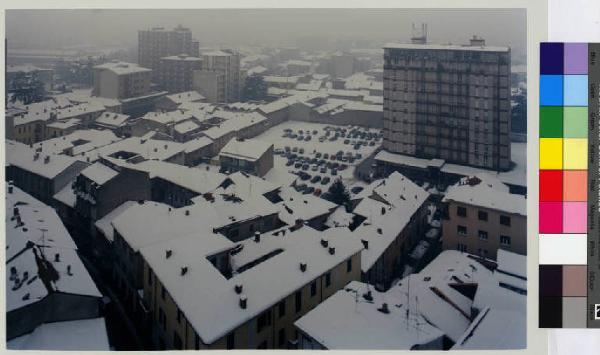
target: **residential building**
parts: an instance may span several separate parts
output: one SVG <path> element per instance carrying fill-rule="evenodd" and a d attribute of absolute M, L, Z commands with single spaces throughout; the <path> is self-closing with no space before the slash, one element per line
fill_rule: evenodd
<path fill-rule="evenodd" d="M 93 75 L 94 79 L 94 84 L 93 95 L 107 98 L 118 99 L 127 99 L 147 95 L 150 93 L 150 86 L 152 70 L 133 63 L 120 62 L 116 60 L 95 66 Z"/>
<path fill-rule="evenodd" d="M 330 73 L 333 78 L 344 78 L 348 77 L 352 75 L 356 72 L 356 60 L 355 56 L 351 54 L 339 53 L 331 57 L 331 71 Z"/>
<path fill-rule="evenodd" d="M 215 103 L 221 103 L 226 102 L 226 88 L 225 75 L 223 72 L 203 70 L 196 70 L 193 74 L 193 89 L 205 97 L 208 102 Z"/>
<path fill-rule="evenodd" d="M 467 165 L 506 172 L 510 167 L 511 149 L 510 140 L 511 122 L 510 89 L 511 51 L 509 47 L 486 46 L 483 39 L 474 37 L 468 45 L 443 45 L 426 43 L 426 38 L 419 38 L 408 44 L 386 44 L 384 51 L 384 149 L 392 153 L 430 159 L 434 158 L 461 165 Z"/>
<path fill-rule="evenodd" d="M 476 255 L 486 259 L 497 260 L 498 251 L 502 249 L 523 255 L 527 255 L 527 227 L 526 198 L 521 195 L 509 193 L 509 188 L 498 180 L 488 175 L 481 174 L 461 179 L 456 185 L 449 187 L 445 196 L 442 201 L 445 205 L 445 217 L 442 223 L 442 235 L 443 249 L 456 250 Z"/>
<path fill-rule="evenodd" d="M 13 350 L 99 350 L 107 351 L 110 347 L 105 322 L 101 315 L 101 302 L 102 296 L 78 255 L 76 246 L 54 209 L 31 196 L 9 183 L 6 188 L 5 202 L 7 212 L 5 216 L 6 228 L 6 328 L 7 348 Z"/>
<path fill-rule="evenodd" d="M 156 27 L 146 30 L 142 30 L 138 31 L 138 63 L 142 66 L 153 70 L 152 75 L 153 80 L 159 80 L 160 59 L 164 57 L 185 54 L 192 56 L 198 56 L 198 43 L 192 40 L 192 34 L 189 29 L 180 25 L 171 30 L 168 30 L 162 27 Z"/>
<path fill-rule="evenodd" d="M 247 139 L 241 140 L 235 139 L 231 139 L 228 144 L 223 147 L 219 154 L 219 158 L 222 171 L 232 172 L 241 171 L 261 177 L 265 175 L 269 170 L 273 168 L 273 162 L 274 156 L 272 144 L 254 139 Z"/>
<path fill-rule="evenodd" d="M 202 67 L 202 58 L 194 57 L 184 54 L 177 55 L 160 58 L 158 73 L 158 83 L 162 88 L 170 93 L 178 93 L 192 90 L 193 86 L 193 75 L 195 70 L 200 70 Z"/>
<path fill-rule="evenodd" d="M 240 54 L 233 50 L 227 49 L 223 49 L 209 52 L 202 53 L 202 70 L 222 73 L 224 75 L 225 91 L 224 102 L 234 102 L 239 101 L 242 87 L 242 84 L 240 74 Z"/>
<path fill-rule="evenodd" d="M 191 91 L 179 92 L 173 94 L 167 95 L 156 102 L 155 107 L 157 111 L 173 111 L 180 107 L 180 105 L 185 104 L 192 103 L 203 102 L 207 99 L 198 92 L 193 90 L 189 90 Z"/>

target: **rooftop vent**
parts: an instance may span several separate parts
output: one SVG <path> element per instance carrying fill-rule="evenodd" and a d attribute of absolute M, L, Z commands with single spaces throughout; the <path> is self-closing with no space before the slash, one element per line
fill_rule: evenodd
<path fill-rule="evenodd" d="M 327 246 L 328 248 L 328 241 L 324 239 L 321 239 L 321 243 L 322 247 L 326 248 Z"/>
<path fill-rule="evenodd" d="M 260 232 L 256 231 L 254 235 L 254 241 L 258 243 L 259 241 L 260 243 L 260 239 L 261 237 Z"/>
<path fill-rule="evenodd" d="M 182 267 L 181 270 L 181 276 L 184 276 L 188 271 L 188 267 L 186 266 L 187 267 Z"/>
<path fill-rule="evenodd" d="M 334 255 L 335 253 L 335 247 L 329 247 L 329 253 L 330 255 Z"/>
<path fill-rule="evenodd" d="M 382 233 L 382 228 L 377 228 L 377 233 L 381 235 Z"/>
<path fill-rule="evenodd" d="M 190 215 L 190 211 L 189 210 L 185 210 L 185 215 L 188 216 Z"/>
<path fill-rule="evenodd" d="M 481 46 L 481 47 L 485 46 L 485 39 L 477 36 L 478 35 L 474 35 L 470 40 L 470 46 Z"/>
<path fill-rule="evenodd" d="M 243 288 L 242 284 L 236 284 L 234 287 L 234 291 L 235 289 L 236 294 L 241 294 L 241 293 L 243 289 Z"/>
<path fill-rule="evenodd" d="M 165 253 L 166 259 L 170 258 L 172 254 L 172 250 L 166 250 L 166 255 Z"/>
<path fill-rule="evenodd" d="M 369 249 L 369 244 L 367 240 L 361 239 L 361 241 L 363 245 L 363 246 L 365 249 Z"/>
<path fill-rule="evenodd" d="M 305 272 L 307 268 L 307 264 L 305 263 L 300 263 L 300 270 L 303 272 Z"/>
<path fill-rule="evenodd" d="M 71 270 L 71 265 L 67 265 L 67 275 L 72 276 L 73 276 L 73 274 Z"/>
<path fill-rule="evenodd" d="M 60 255 L 61 254 L 57 253 L 55 255 L 54 261 L 56 262 L 60 262 Z"/>
<path fill-rule="evenodd" d="M 381 307 L 377 309 L 382 313 L 387 314 L 391 313 L 390 312 L 388 306 L 388 304 L 386 303 L 382 303 Z"/>
<path fill-rule="evenodd" d="M 239 304 L 242 309 L 246 309 L 247 307 L 247 297 L 245 295 L 241 295 L 239 300 Z"/>
<path fill-rule="evenodd" d="M 385 215 L 386 211 L 385 207 L 382 207 L 381 210 L 381 215 Z"/>

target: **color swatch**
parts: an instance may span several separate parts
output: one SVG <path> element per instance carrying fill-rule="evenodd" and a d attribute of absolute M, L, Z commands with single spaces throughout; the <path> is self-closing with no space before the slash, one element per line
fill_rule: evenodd
<path fill-rule="evenodd" d="M 540 47 L 540 63 L 539 162 L 540 166 L 539 177 L 540 287 L 539 301 L 539 325 L 543 328 L 585 328 L 594 320 L 593 312 L 589 312 L 588 271 L 588 218 L 590 182 L 589 160 L 590 144 L 589 139 L 594 129 L 595 115 L 589 104 L 593 97 L 592 82 L 599 77 L 590 74 L 598 72 L 597 45 L 582 43 L 542 43 Z"/>

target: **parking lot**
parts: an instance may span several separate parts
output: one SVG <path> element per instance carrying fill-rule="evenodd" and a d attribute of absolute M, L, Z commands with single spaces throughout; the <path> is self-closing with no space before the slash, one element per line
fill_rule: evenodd
<path fill-rule="evenodd" d="M 273 143 L 275 151 L 274 169 L 280 169 L 298 176 L 296 189 L 301 192 L 319 195 L 327 191 L 332 182 L 341 177 L 347 187 L 351 186 L 355 181 L 353 174 L 356 166 L 370 155 L 381 145 L 382 139 L 381 130 L 367 128 L 356 126 L 341 126 L 293 121 L 288 121 L 269 130 L 256 138 L 265 141 Z"/>

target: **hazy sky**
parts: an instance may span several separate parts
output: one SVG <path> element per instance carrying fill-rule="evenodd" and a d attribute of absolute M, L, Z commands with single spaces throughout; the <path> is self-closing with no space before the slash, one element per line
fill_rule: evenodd
<path fill-rule="evenodd" d="M 74 45 L 90 45 L 95 46 L 118 45 L 135 46 L 137 39 L 137 30 L 158 26 L 170 28 L 180 24 L 190 28 L 195 38 L 201 41 L 201 46 L 217 43 L 232 44 L 296 45 L 313 41 L 329 41 L 353 39 L 385 43 L 389 41 L 406 41 L 410 38 L 412 23 L 428 22 L 429 42 L 466 43 L 471 35 L 476 34 L 484 37 L 489 45 L 510 45 L 514 55 L 524 55 L 526 46 L 526 10 L 496 9 L 475 10 L 453 9 L 426 10 L 410 9 L 260 9 L 238 10 L 157 10 L 6 10 L 6 32 L 10 47 L 31 48 L 50 48 L 59 49 Z"/>

